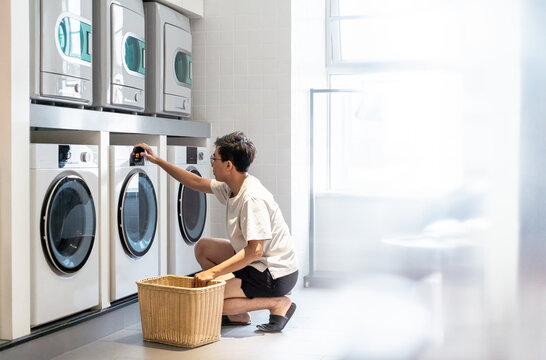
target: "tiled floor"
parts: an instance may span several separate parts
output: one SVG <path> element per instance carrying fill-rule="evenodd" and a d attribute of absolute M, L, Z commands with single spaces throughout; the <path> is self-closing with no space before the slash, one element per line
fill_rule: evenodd
<path fill-rule="evenodd" d="M 437 305 L 427 297 L 434 294 L 434 285 L 386 277 L 367 280 L 334 290 L 320 289 L 299 289 L 294 291 L 291 297 L 298 307 L 293 317 L 282 333 L 266 334 L 256 331 L 255 325 L 267 321 L 268 311 L 252 312 L 252 325 L 243 327 L 223 327 L 221 341 L 193 349 L 187 349 L 142 341 L 141 324 L 135 324 L 104 338 L 58 356 L 53 360 L 131 360 L 152 359 L 156 360 L 185 359 L 259 359 L 324 360 L 347 359 L 406 359 L 415 358 L 428 342 L 434 341 L 437 328 L 426 306 L 433 308 Z"/>
<path fill-rule="evenodd" d="M 97 360 L 129 360 L 152 359 L 156 360 L 180 359 L 247 359 L 258 358 L 262 360 L 286 358 L 297 360 L 308 359 L 321 359 L 328 360 L 340 358 L 340 350 L 334 347 L 330 340 L 339 336 L 339 329 L 319 326 L 318 316 L 327 298 L 323 298 L 329 291 L 310 289 L 303 289 L 295 292 L 292 296 L 293 300 L 298 306 L 297 311 L 282 333 L 272 334 L 266 334 L 256 331 L 255 325 L 267 322 L 268 312 L 260 311 L 252 313 L 252 325 L 241 327 L 223 327 L 220 341 L 193 349 L 186 349 L 143 341 L 140 324 L 136 324 L 92 343 L 58 356 L 53 360 Z"/>
<path fill-rule="evenodd" d="M 485 315 L 487 311 L 482 289 L 471 282 L 446 282 L 439 273 L 417 281 L 389 275 L 368 276 L 351 282 L 334 290 L 322 289 L 297 289 L 291 296 L 298 306 L 297 311 L 282 333 L 266 334 L 256 331 L 255 325 L 265 322 L 268 316 L 266 311 L 252 312 L 252 326 L 222 328 L 220 341 L 193 349 L 186 349 L 143 341 L 140 324 L 131 325 L 122 330 L 54 358 L 54 360 L 139 360 L 210 359 L 241 360 L 245 359 L 336 360 L 354 360 L 358 359 L 383 360 L 407 359 L 418 360 L 461 360 L 465 359 L 488 360 L 501 360 L 506 359 L 529 360 L 546 359 L 546 347 L 543 342 L 546 331 L 542 317 L 534 312 L 529 314 L 530 320 L 519 326 L 517 321 L 513 323 L 487 323 Z"/>

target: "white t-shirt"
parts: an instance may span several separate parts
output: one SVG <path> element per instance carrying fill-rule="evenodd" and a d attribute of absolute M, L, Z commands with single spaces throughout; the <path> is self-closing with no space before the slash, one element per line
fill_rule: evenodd
<path fill-rule="evenodd" d="M 261 272 L 268 269 L 274 279 L 293 273 L 298 269 L 294 248 L 289 230 L 280 210 L 272 195 L 261 183 L 257 178 L 248 175 L 237 195 L 233 197 L 231 190 L 227 184 L 212 179 L 211 188 L 213 192 L 222 204 L 226 205 L 226 225 L 230 242 L 236 253 L 247 246 L 249 240 L 264 240 L 263 252 L 262 257 L 249 264 Z"/>

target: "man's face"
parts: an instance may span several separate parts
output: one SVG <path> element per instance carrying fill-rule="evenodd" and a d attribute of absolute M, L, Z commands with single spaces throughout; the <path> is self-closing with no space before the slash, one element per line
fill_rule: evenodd
<path fill-rule="evenodd" d="M 222 162 L 221 157 L 219 153 L 219 147 L 216 147 L 216 148 L 213 155 L 214 159 L 212 163 L 213 173 L 217 181 L 223 181 L 225 164 L 226 163 Z"/>

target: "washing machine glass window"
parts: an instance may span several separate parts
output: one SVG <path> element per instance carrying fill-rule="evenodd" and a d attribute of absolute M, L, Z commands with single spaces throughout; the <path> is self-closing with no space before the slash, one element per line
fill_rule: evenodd
<path fill-rule="evenodd" d="M 178 191 L 177 212 L 180 231 L 185 241 L 189 244 L 195 244 L 200 238 L 204 229 L 206 221 L 206 212 L 207 202 L 205 193 L 195 191 L 181 184 Z M 201 175 L 197 169 L 193 167 L 190 167 L 185 170 L 187 170 L 201 177 Z"/>
<path fill-rule="evenodd" d="M 50 263 L 56 271 L 66 274 L 74 273 L 84 266 L 92 250 L 95 237 L 96 225 L 96 215 L 94 202 L 90 190 L 83 179 L 75 175 L 61 174 L 53 183 L 45 198 L 42 208 L 41 225 L 41 235 L 43 248 Z"/>
<path fill-rule="evenodd" d="M 192 59 L 191 55 L 185 53 L 179 50 L 177 50 L 174 62 L 174 71 L 177 81 L 184 84 L 188 85 L 192 85 L 191 73 L 191 69 Z"/>
<path fill-rule="evenodd" d="M 145 65 L 144 61 L 145 57 L 145 42 L 137 37 L 136 34 L 128 33 L 125 36 L 123 43 L 124 43 L 124 52 L 123 56 L 126 69 L 128 72 L 137 73 L 143 75 L 145 74 Z"/>
<path fill-rule="evenodd" d="M 92 46 L 92 25 L 72 16 L 68 16 L 62 15 L 57 22 L 57 41 L 58 49 L 63 58 L 71 60 L 77 59 L 91 64 L 92 58 L 91 48 Z"/>
<path fill-rule="evenodd" d="M 153 242 L 157 223 L 157 204 L 155 191 L 152 182 L 145 172 L 137 169 L 129 173 L 123 185 L 120 197 L 120 202 L 118 214 L 118 220 L 120 237 L 123 245 L 127 253 L 132 257 L 141 257 L 149 250 Z"/>

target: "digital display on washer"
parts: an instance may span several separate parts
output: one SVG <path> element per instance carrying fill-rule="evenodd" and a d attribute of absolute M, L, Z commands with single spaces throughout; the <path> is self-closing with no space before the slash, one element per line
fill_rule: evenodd
<path fill-rule="evenodd" d="M 41 219 L 41 235 L 44 252 L 50 263 L 56 270 L 62 273 L 73 273 L 82 268 L 92 251 L 96 229 L 96 215 L 94 202 L 90 191 L 84 180 L 78 176 L 65 173 L 54 181 L 44 200 Z"/>
<path fill-rule="evenodd" d="M 186 149 L 186 164 L 197 164 L 197 156 L 198 150 L 197 152 L 197 147 L 193 147 L 189 146 Z"/>
<path fill-rule="evenodd" d="M 118 218 L 119 232 L 122 243 L 127 253 L 132 257 L 139 257 L 144 255 L 150 248 L 154 239 L 157 222 L 157 202 L 154 187 L 150 179 L 145 172 L 139 169 L 134 169 L 127 177 L 122 187 L 118 209 Z"/>
<path fill-rule="evenodd" d="M 58 167 L 60 168 L 64 168 L 71 156 L 70 146 L 68 145 L 59 145 L 58 152 Z"/>
<path fill-rule="evenodd" d="M 177 210 L 179 226 L 180 231 L 185 241 L 189 244 L 194 244 L 199 240 L 204 230 L 206 219 L 206 211 L 207 207 L 206 194 L 201 192 L 194 191 L 188 187 L 181 184 L 179 185 Z M 185 169 L 201 177 L 201 175 L 197 169 L 193 167 Z"/>

